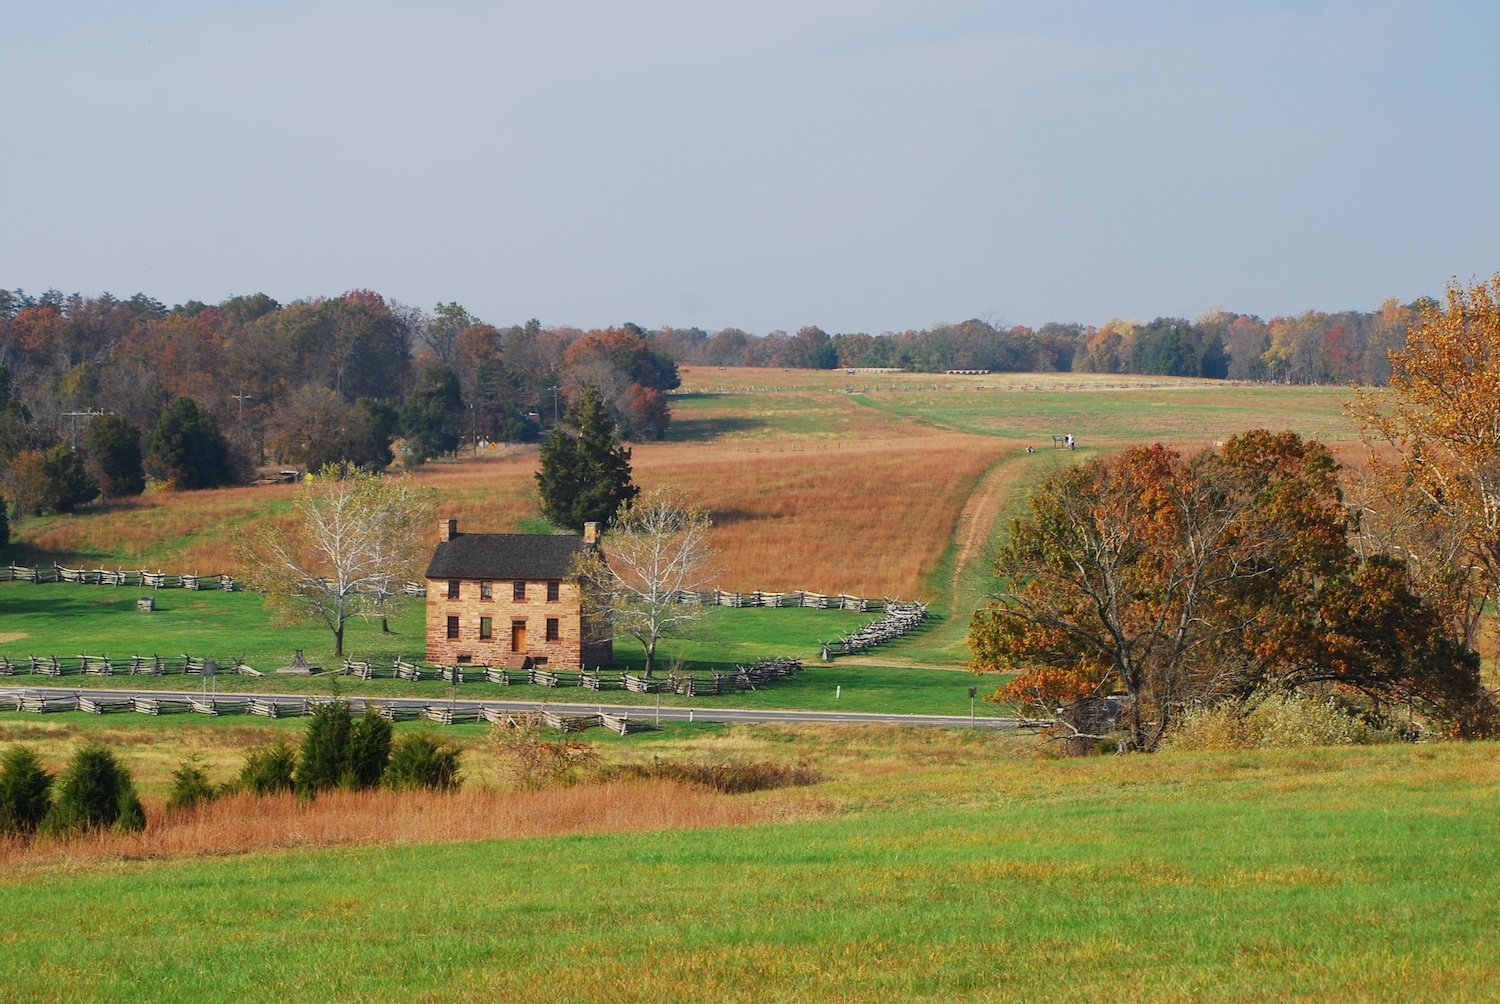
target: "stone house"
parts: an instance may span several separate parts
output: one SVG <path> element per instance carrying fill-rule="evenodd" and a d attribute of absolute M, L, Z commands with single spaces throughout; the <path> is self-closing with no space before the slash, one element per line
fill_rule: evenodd
<path fill-rule="evenodd" d="M 535 665 L 556 668 L 596 668 L 610 665 L 614 656 L 608 630 L 598 630 L 582 607 L 586 587 L 574 571 L 578 557 L 598 546 L 598 524 L 586 523 L 583 535 L 460 534 L 456 519 L 440 519 L 437 548 L 426 572 L 426 661 L 439 664 L 484 664 L 517 668 Z"/>

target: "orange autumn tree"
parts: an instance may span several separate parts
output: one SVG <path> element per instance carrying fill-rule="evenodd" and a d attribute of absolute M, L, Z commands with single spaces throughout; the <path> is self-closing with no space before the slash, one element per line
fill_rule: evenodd
<path fill-rule="evenodd" d="M 1500 274 L 1467 288 L 1454 281 L 1447 287 L 1445 302 L 1423 302 L 1402 348 L 1389 354 L 1392 370 L 1387 391 L 1357 393 L 1355 408 L 1366 442 L 1376 448 L 1367 487 L 1370 527 L 1384 545 L 1409 557 L 1422 588 L 1445 612 L 1468 646 L 1473 649 L 1486 601 L 1500 601 Z"/>
<path fill-rule="evenodd" d="M 1189 458 L 1158 444 L 1057 472 L 1032 495 L 1029 518 L 1015 520 L 995 563 L 999 593 L 971 622 L 969 638 L 975 671 L 1019 671 L 1019 676 L 995 696 L 1053 714 L 1058 706 L 1115 693 L 1127 699 L 1123 724 L 1135 749 L 1153 751 L 1182 708 L 1194 702 L 1246 695 L 1267 683 L 1290 688 L 1330 682 L 1384 697 L 1472 695 L 1478 685 L 1474 665 L 1444 634 L 1442 621 L 1383 564 L 1362 561 L 1348 541 L 1352 519 L 1339 490 L 1337 465 L 1324 447 L 1288 433 L 1253 431 L 1231 439 L 1220 452 L 1205 451 Z"/>

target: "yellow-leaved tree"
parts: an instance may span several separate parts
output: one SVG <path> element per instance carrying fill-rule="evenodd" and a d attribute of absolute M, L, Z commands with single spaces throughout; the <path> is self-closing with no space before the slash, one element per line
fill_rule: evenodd
<path fill-rule="evenodd" d="M 1402 347 L 1390 354 L 1392 370 L 1388 390 L 1358 392 L 1355 407 L 1367 443 L 1372 447 L 1371 476 L 1366 487 L 1367 529 L 1381 538 L 1378 545 L 1405 555 L 1425 593 L 1444 608 L 1450 623 L 1468 647 L 1476 647 L 1479 622 L 1486 601 L 1500 600 L 1500 274 L 1470 286 L 1450 282 L 1444 301 L 1423 303 Z"/>
<path fill-rule="evenodd" d="M 418 576 L 429 549 L 422 532 L 432 521 L 436 503 L 436 490 L 415 485 L 408 476 L 392 477 L 374 474 L 346 462 L 327 465 L 298 489 L 290 521 L 266 523 L 238 543 L 238 555 L 248 572 L 251 585 L 265 592 L 268 604 L 281 621 L 312 621 L 324 623 L 334 635 L 336 656 L 343 656 L 344 627 L 351 618 L 385 618 L 404 597 L 404 583 Z"/>

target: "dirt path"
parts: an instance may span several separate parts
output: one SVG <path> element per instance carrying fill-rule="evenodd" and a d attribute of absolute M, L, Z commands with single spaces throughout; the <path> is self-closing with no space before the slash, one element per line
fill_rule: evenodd
<path fill-rule="evenodd" d="M 950 611 L 959 611 L 963 600 L 962 585 L 965 572 L 971 562 L 982 553 L 991 541 L 994 525 L 1009 497 L 1008 484 L 1013 480 L 1017 459 L 1004 458 L 985 474 L 959 514 L 955 535 L 960 547 L 955 557 L 949 583 Z"/>

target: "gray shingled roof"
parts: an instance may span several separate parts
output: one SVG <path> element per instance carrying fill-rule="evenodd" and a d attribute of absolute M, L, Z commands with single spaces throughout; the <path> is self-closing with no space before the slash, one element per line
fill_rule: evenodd
<path fill-rule="evenodd" d="M 535 580 L 572 578 L 576 558 L 588 549 L 581 536 L 569 535 L 484 534 L 464 533 L 438 544 L 426 573 L 427 579 L 530 579 Z"/>

